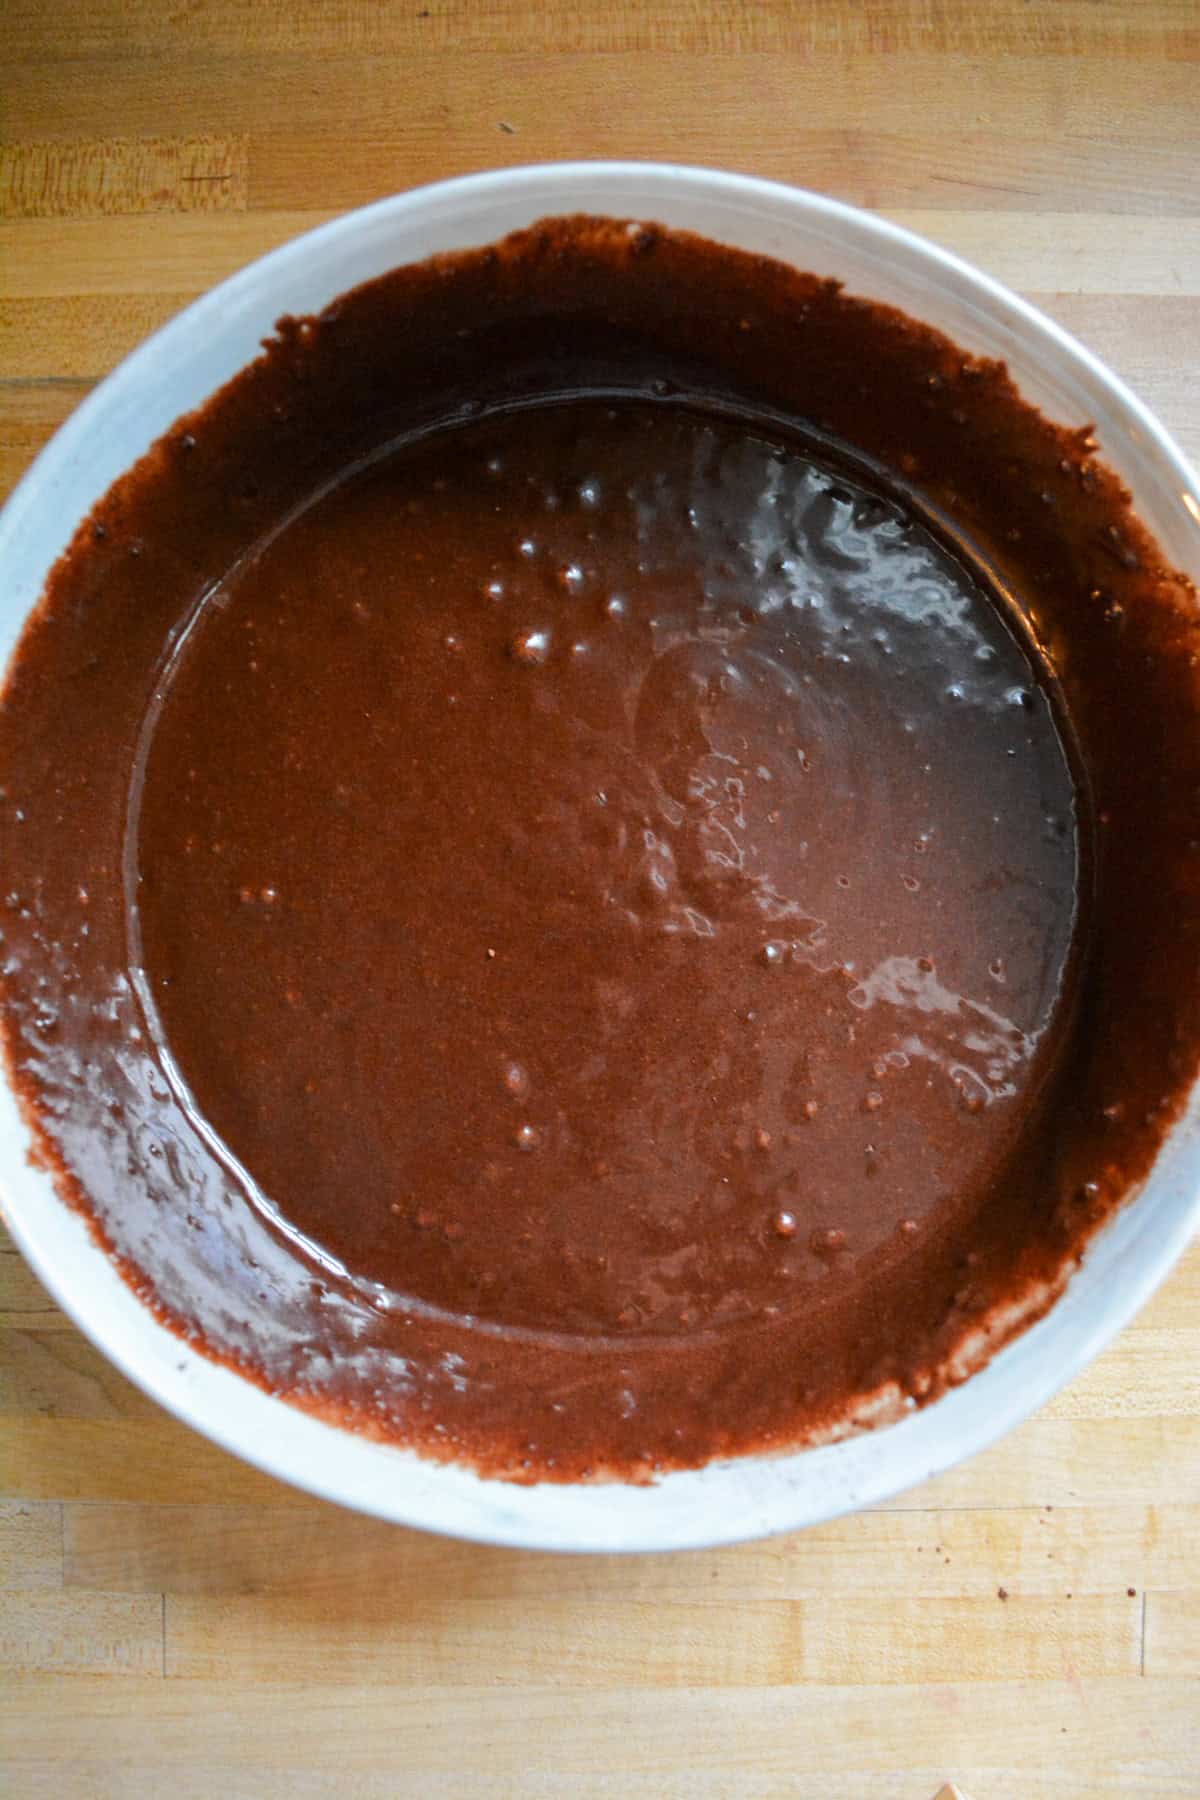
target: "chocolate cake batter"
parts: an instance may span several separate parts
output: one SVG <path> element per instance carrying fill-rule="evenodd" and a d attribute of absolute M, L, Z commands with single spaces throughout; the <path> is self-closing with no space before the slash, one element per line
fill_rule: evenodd
<path fill-rule="evenodd" d="M 821 281 L 687 237 L 608 221 L 565 220 L 356 289 L 315 320 L 284 320 L 259 361 L 165 439 L 101 501 L 56 570 L 11 668 L 0 714 L 5 1048 L 43 1158 L 143 1297 L 191 1342 L 307 1408 L 518 1479 L 626 1475 L 820 1437 L 899 1412 L 960 1379 L 1051 1300 L 1091 1234 L 1145 1171 L 1200 1062 L 1200 637 L 1194 593 L 1161 560 L 1085 433 L 1054 428 L 1020 400 L 1001 366 L 973 360 L 927 328 Z"/>

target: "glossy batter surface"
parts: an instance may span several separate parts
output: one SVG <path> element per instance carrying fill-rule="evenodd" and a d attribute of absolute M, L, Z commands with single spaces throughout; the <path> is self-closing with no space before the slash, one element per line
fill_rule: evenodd
<path fill-rule="evenodd" d="M 985 1198 L 1049 1060 L 1075 906 L 1077 848 L 1071 775 L 1028 658 L 966 571 L 897 508 L 744 427 L 662 406 L 589 403 L 532 411 L 434 438 L 317 503 L 203 604 L 151 718 L 135 843 L 139 964 L 188 1091 L 275 1212 L 353 1275 L 459 1315 L 569 1334 L 680 1333 L 806 1303 L 805 1288 L 845 1287 L 949 1207 L 969 1212 Z"/>
<path fill-rule="evenodd" d="M 1196 956 L 1196 875 L 1171 838 L 1200 789 L 1166 791 L 1150 726 L 1196 765 L 1195 613 L 1086 449 L 1020 404 L 1001 371 L 831 287 L 689 241 L 578 223 L 366 288 L 279 344 L 112 494 L 60 570 L 11 675 L 0 722 L 10 891 L 5 972 L 9 1053 L 50 1162 L 151 1302 L 199 1343 L 303 1404 L 508 1474 L 627 1473 L 825 1433 L 914 1403 L 962 1374 L 1052 1294 L 1095 1225 L 1142 1168 L 1197 1064 L 1194 993 L 1165 1018 L 1129 919 L 1138 861 L 1171 890 L 1176 969 Z M 705 343 L 653 349 L 690 264 L 718 277 Z M 408 323 L 458 345 L 420 384 L 393 341 Z M 1149 692 L 1126 694 L 1117 669 L 1140 630 L 1154 658 Z M 765 383 L 771 336 L 807 325 L 784 379 Z M 1114 725 L 1150 752 L 1140 772 L 1105 747 Z M 855 355 L 878 385 L 845 380 Z"/>

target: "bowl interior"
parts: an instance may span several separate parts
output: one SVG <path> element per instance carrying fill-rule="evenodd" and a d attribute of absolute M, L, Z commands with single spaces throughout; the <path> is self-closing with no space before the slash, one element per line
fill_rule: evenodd
<path fill-rule="evenodd" d="M 1095 425 L 1104 458 L 1120 474 L 1170 562 L 1200 581 L 1200 485 L 1160 426 L 1098 362 L 1043 316 L 956 259 L 884 222 L 813 195 L 741 177 L 661 165 L 590 163 L 507 171 L 440 184 L 353 213 L 279 250 L 207 295 L 152 338 L 94 392 L 38 460 L 0 518 L 0 655 L 5 661 L 77 521 L 154 439 L 251 360 L 280 314 L 312 312 L 360 281 L 433 253 L 483 245 L 546 215 L 581 212 L 654 220 L 840 279 L 852 290 L 891 303 L 940 328 L 967 349 L 1006 360 L 1023 393 L 1058 422 Z M 1058 1305 L 961 1388 L 897 1425 L 821 1449 L 668 1475 L 654 1486 L 513 1487 L 339 1431 L 293 1409 L 190 1350 L 137 1301 L 27 1156 L 28 1137 L 8 1085 L 0 1083 L 0 1194 L 12 1234 L 58 1302 L 127 1375 L 191 1425 L 262 1468 L 324 1497 L 401 1522 L 495 1543 L 572 1550 L 651 1550 L 722 1543 L 800 1526 L 878 1501 L 971 1454 L 1030 1412 L 1080 1369 L 1140 1306 L 1189 1241 L 1200 1197 L 1200 1095 L 1171 1135 L 1142 1191 L 1098 1237 Z"/>

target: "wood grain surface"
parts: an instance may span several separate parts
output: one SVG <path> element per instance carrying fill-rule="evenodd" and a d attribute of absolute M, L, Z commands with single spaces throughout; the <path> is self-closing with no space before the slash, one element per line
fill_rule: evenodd
<path fill-rule="evenodd" d="M 928 1800 L 946 1782 L 974 1800 L 1133 1800 L 1200 1795 L 1200 1246 L 1100 1362 L 1000 1446 L 886 1508 L 766 1545 L 669 1557 L 572 1560 L 489 1551 L 394 1530 L 311 1502 L 200 1441 L 127 1384 L 57 1312 L 6 1242 L 0 1250 L 0 1535 L 0 1790 L 24 1797 L 651 1796 Z M 0 27 L 0 481 L 5 492 L 98 378 L 153 328 L 224 274 L 332 213 L 427 179 L 502 163 L 617 154 L 719 164 L 814 186 L 917 227 L 1031 296 L 1110 361 L 1200 458 L 1200 7 L 1195 0 L 1026 0 L 974 5 L 909 0 L 540 0 L 5 0 Z"/>

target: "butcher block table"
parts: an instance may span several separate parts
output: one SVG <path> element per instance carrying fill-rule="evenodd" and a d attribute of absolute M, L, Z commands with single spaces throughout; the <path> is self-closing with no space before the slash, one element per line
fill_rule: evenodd
<path fill-rule="evenodd" d="M 972 1800 L 1116 1800 L 1200 1794 L 1200 1246 L 1097 1364 L 999 1447 L 882 1509 L 760 1546 L 672 1557 L 565 1559 L 461 1546 L 354 1517 L 281 1486 L 192 1435 L 118 1375 L 56 1309 L 4 1239 L 0 1275 L 0 1792 L 16 1797 L 467 1796 L 800 1796 L 809 1800 L 928 1800 L 947 1783 Z M 1030 296 L 1124 374 L 1195 458 L 1200 457 L 1200 7 L 1195 0 L 1062 0 L 994 5 L 586 0 L 5 0 L 0 19 L 0 477 L 6 490 L 101 375 L 182 305 L 236 268 L 335 213 L 434 177 L 520 162 L 610 155 L 702 162 L 807 184 L 915 227 Z"/>

